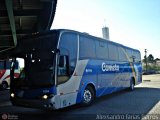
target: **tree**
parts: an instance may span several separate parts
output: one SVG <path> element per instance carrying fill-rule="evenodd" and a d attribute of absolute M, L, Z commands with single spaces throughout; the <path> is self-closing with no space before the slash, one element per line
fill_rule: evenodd
<path fill-rule="evenodd" d="M 159 61 L 160 59 L 158 58 L 156 58 L 155 61 Z"/>
<path fill-rule="evenodd" d="M 150 53 L 147 59 L 148 59 L 148 62 L 153 63 L 154 61 L 154 56 L 151 54 Z"/>
<path fill-rule="evenodd" d="M 145 54 L 143 61 L 145 64 L 147 61 L 146 55 Z"/>

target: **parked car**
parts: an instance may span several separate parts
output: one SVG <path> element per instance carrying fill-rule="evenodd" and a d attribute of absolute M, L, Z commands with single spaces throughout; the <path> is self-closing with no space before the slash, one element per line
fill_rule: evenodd
<path fill-rule="evenodd" d="M 143 75 L 157 74 L 156 73 L 156 71 L 154 70 L 149 70 L 144 72 L 143 71 Z"/>

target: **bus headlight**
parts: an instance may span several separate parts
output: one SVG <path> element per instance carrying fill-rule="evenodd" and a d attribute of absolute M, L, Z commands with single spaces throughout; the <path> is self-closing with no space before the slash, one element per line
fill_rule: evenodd
<path fill-rule="evenodd" d="M 42 97 L 43 99 L 47 99 L 48 97 L 48 95 L 43 95 Z"/>
<path fill-rule="evenodd" d="M 16 96 L 14 95 L 16 94 L 12 93 L 9 95 L 13 98 Z"/>
<path fill-rule="evenodd" d="M 43 99 L 47 100 L 45 99 L 49 99 L 53 97 L 54 97 L 54 94 L 45 94 L 39 98 Z"/>

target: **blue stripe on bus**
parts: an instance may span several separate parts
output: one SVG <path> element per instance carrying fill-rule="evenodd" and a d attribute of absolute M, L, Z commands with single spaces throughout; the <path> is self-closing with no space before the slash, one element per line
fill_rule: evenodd
<path fill-rule="evenodd" d="M 127 73 L 131 75 L 133 71 L 130 65 L 130 63 L 122 62 L 111 61 L 95 60 L 89 60 L 84 71 L 83 76 L 82 74 L 82 79 L 80 83 L 80 87 L 79 89 L 80 91 L 78 93 L 76 103 L 80 103 L 81 102 L 83 97 L 83 93 L 86 87 L 89 83 L 91 83 L 95 86 L 96 92 L 96 97 L 99 97 L 103 95 L 109 94 L 116 91 L 122 90 L 128 87 L 122 87 L 124 86 L 117 85 L 117 87 L 110 85 L 109 85 L 111 81 L 118 75 L 122 73 Z M 106 75 L 104 74 L 113 75 L 112 80 L 108 80 L 106 79 L 108 82 L 108 87 L 104 87 L 97 88 L 98 83 L 97 82 L 99 81 L 97 75 L 101 76 L 102 75 Z M 105 63 L 107 65 L 112 65 L 110 66 L 117 64 L 115 65 L 119 66 L 119 69 L 114 71 L 114 70 L 107 71 L 103 71 L 102 68 L 102 63 Z M 139 63 L 132 63 L 133 66 L 137 68 L 136 69 L 137 71 L 133 70 L 136 72 L 141 73 L 141 64 Z M 129 79 L 123 79 L 124 82 L 125 81 L 130 81 L 130 77 Z M 121 81 L 123 81 L 122 80 L 118 80 Z M 139 81 L 139 78 L 138 79 Z"/>
<path fill-rule="evenodd" d="M 90 60 L 87 65 L 83 75 L 88 75 L 99 74 L 114 73 L 120 73 L 124 72 L 122 73 L 128 72 L 132 73 L 132 69 L 130 65 L 130 63 L 122 63 L 110 61 L 94 60 Z M 102 71 L 102 64 L 105 63 L 105 65 L 112 66 L 117 65 L 115 66 L 119 66 L 119 70 L 112 70 L 106 71 Z M 141 71 L 140 68 L 142 67 L 138 67 L 138 71 L 140 72 Z M 136 65 L 135 66 L 139 66 L 141 64 L 135 64 Z M 134 66 L 134 65 L 133 63 L 132 65 Z"/>

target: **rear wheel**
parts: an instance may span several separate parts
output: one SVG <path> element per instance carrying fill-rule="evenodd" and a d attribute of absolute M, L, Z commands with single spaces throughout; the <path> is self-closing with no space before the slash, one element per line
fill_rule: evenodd
<path fill-rule="evenodd" d="M 93 103 L 95 96 L 95 94 L 93 88 L 91 86 L 87 86 L 85 90 L 84 89 L 83 98 L 82 104 L 85 106 L 91 105 Z"/>
<path fill-rule="evenodd" d="M 2 89 L 7 89 L 8 87 L 8 86 L 7 82 L 2 82 Z"/>

